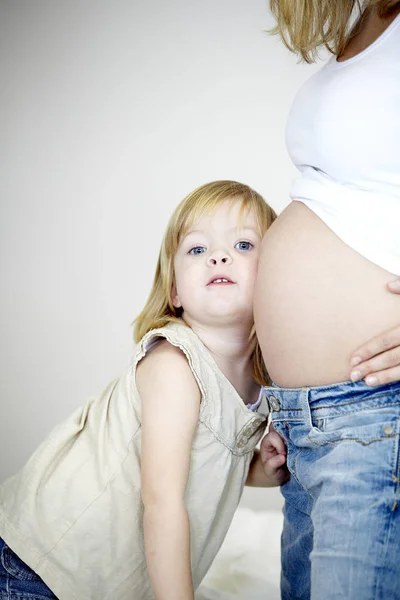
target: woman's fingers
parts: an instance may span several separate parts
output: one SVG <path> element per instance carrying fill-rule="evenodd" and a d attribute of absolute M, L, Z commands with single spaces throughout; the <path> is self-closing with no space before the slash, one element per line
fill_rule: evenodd
<path fill-rule="evenodd" d="M 388 283 L 387 285 L 389 290 L 393 293 L 395 293 L 400 294 L 400 277 L 395 280 Z"/>
<path fill-rule="evenodd" d="M 360 347 L 354 352 L 351 358 L 351 366 L 359 368 L 359 365 L 365 361 L 377 356 L 382 353 L 385 353 L 393 349 L 400 348 L 400 325 L 380 335 L 376 336 Z"/>
<path fill-rule="evenodd" d="M 385 384 L 400 381 L 400 366 L 397 365 L 394 367 L 382 370 L 378 370 L 368 374 L 364 377 L 362 377 L 369 386 L 374 387 Z M 356 379 L 353 381 L 357 381 L 360 379 Z"/>
<path fill-rule="evenodd" d="M 385 383 L 396 381 L 400 379 L 400 325 L 381 335 L 374 338 L 358 349 L 353 355 L 351 361 L 352 370 L 350 375 L 351 381 L 358 381 L 365 378 L 367 385 L 379 385 Z"/>
<path fill-rule="evenodd" d="M 371 340 L 357 350 L 353 355 L 351 359 L 351 365 L 353 368 L 350 376 L 353 381 L 358 381 L 364 378 L 368 385 L 375 386 L 397 381 L 400 380 L 400 325 Z M 400 294 L 400 277 L 386 284 L 391 293 Z"/>

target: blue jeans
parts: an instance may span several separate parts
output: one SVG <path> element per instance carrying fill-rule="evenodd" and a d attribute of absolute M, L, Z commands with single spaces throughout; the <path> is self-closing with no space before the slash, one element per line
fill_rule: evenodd
<path fill-rule="evenodd" d="M 283 600 L 381 600 L 400 600 L 400 512 L 399 481 L 400 383 L 371 388 L 364 383 L 346 382 L 332 385 L 298 389 L 287 389 L 274 386 L 265 388 L 275 429 L 283 436 L 287 444 L 290 481 L 281 488 L 285 499 L 282 541 L 282 563 L 281 592 Z"/>
<path fill-rule="evenodd" d="M 33 571 L 6 545 L 4 541 L 0 538 L 0 599 L 3 600 L 49 600 L 47 599 L 57 600 L 56 596 L 50 590 L 39 576 Z"/>

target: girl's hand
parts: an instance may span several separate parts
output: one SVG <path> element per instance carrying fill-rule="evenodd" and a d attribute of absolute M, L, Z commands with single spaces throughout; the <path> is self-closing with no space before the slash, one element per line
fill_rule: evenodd
<path fill-rule="evenodd" d="M 260 456 L 266 478 L 271 481 L 271 485 L 280 486 L 287 482 L 289 480 L 290 476 L 286 463 L 286 457 L 287 455 L 285 442 L 281 436 L 276 432 L 271 423 L 268 434 L 262 440 L 260 448 Z"/>
<path fill-rule="evenodd" d="M 366 383 L 372 387 L 400 380 L 400 325 L 375 337 L 359 348 L 354 352 L 351 358 L 351 372 L 350 377 L 352 381 L 358 381 L 364 379 Z M 388 289 L 393 293 L 400 294 L 400 277 L 388 284 Z"/>

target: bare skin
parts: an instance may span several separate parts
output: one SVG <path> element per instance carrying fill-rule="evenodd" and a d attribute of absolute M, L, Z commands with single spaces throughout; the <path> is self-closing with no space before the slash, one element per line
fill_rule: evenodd
<path fill-rule="evenodd" d="M 371 9 L 365 12 L 365 15 L 358 31 L 351 39 L 347 45 L 343 53 L 337 58 L 338 62 L 342 62 L 351 58 L 363 51 L 378 39 L 400 12 L 400 7 L 391 15 L 382 19 L 377 13 L 376 7 L 372 7 Z"/>
<path fill-rule="evenodd" d="M 292 202 L 282 213 L 269 230 L 263 240 L 256 287 L 255 318 L 258 337 L 266 364 L 272 379 L 283 387 L 296 387 L 327 384 L 350 379 L 351 360 L 356 350 L 364 360 L 369 355 L 361 350 L 367 341 L 385 332 L 393 330 L 397 339 L 400 328 L 396 328 L 400 319 L 400 296 L 390 293 L 387 285 L 395 276 L 368 261 L 341 241 L 316 215 L 300 202 Z M 389 19 L 381 20 L 374 9 L 363 20 L 359 29 L 340 58 L 345 61 L 366 49 L 390 24 L 400 11 L 395 12 Z"/>

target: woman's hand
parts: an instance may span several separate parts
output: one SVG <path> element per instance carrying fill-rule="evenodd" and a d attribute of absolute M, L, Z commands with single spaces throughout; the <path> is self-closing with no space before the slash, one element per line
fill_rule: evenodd
<path fill-rule="evenodd" d="M 350 377 L 352 381 L 358 381 L 364 379 L 366 383 L 372 387 L 400 380 L 400 325 L 399 325 L 370 340 L 354 352 L 351 358 L 351 372 Z M 393 293 L 400 294 L 400 277 L 388 284 L 388 289 Z"/>

